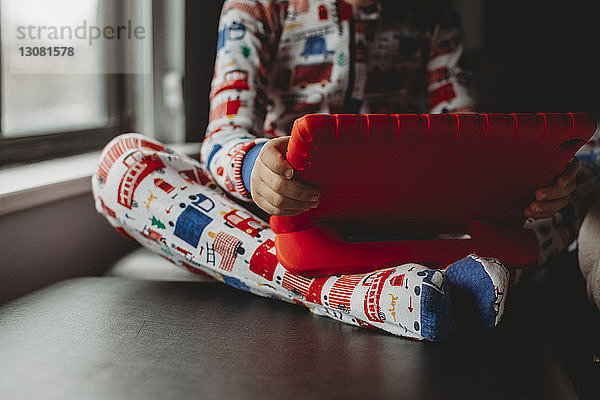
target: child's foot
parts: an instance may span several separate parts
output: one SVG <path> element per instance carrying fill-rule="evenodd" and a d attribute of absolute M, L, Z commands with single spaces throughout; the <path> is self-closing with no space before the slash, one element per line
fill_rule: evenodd
<path fill-rule="evenodd" d="M 452 310 L 452 301 L 448 279 L 442 271 L 438 270 L 423 270 L 416 274 L 423 279 L 420 286 L 421 292 L 420 299 L 421 313 L 421 334 L 428 340 L 435 341 L 439 341 L 447 339 L 455 333 L 456 327 Z"/>
<path fill-rule="evenodd" d="M 433 341 L 442 341 L 453 335 L 456 331 L 453 316 L 451 295 L 449 291 L 450 286 L 444 272 L 440 270 L 434 270 L 418 264 L 405 264 L 398 267 L 370 274 L 363 280 L 363 285 L 368 285 L 364 299 L 367 322 L 386 322 L 378 326 L 384 329 L 400 335 Z M 380 316 L 372 315 L 378 309 Z"/>
<path fill-rule="evenodd" d="M 475 255 L 469 256 L 447 267 L 444 271 L 452 290 L 454 315 L 459 330 L 486 330 L 495 327 L 502 318 L 509 278 L 508 270 L 498 260 L 482 258 Z"/>

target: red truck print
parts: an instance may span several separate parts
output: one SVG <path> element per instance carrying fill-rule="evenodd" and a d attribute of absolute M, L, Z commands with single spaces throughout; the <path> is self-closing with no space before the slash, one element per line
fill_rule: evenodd
<path fill-rule="evenodd" d="M 268 227 L 262 223 L 251 216 L 247 214 L 240 210 L 233 209 L 228 213 L 222 213 L 225 221 L 225 225 L 232 228 L 234 227 L 239 229 L 251 236 L 254 237 L 260 238 L 260 232 Z"/>
<path fill-rule="evenodd" d="M 283 276 L 276 276 L 276 283 L 280 284 L 285 289 L 291 292 L 295 296 L 308 302 L 321 305 L 322 304 L 322 290 L 325 283 L 331 277 L 320 277 L 310 278 L 299 275 L 295 275 L 284 269 Z"/>
<path fill-rule="evenodd" d="M 162 235 L 158 232 L 146 226 L 145 226 L 142 232 L 140 232 L 144 237 L 150 240 L 157 242 L 166 243 L 165 240 Z"/>
<path fill-rule="evenodd" d="M 300 297 L 305 298 L 309 291 L 310 286 L 314 278 L 309 278 L 298 275 L 291 274 L 287 271 L 285 271 L 281 282 L 281 286 L 285 289 L 290 291 L 296 296 Z"/>
<path fill-rule="evenodd" d="M 362 280 L 368 274 L 355 274 L 353 275 L 349 275 L 343 276 L 337 279 L 331 288 L 329 293 L 328 300 L 329 306 L 330 306 L 343 312 L 348 313 L 351 311 L 351 306 L 350 302 L 352 294 Z"/>
<path fill-rule="evenodd" d="M 212 101 L 215 96 L 222 92 L 226 90 L 234 90 L 238 91 L 249 90 L 248 77 L 247 71 L 239 70 L 233 70 L 235 71 L 230 71 L 225 74 L 223 81 L 219 84 L 212 88 L 210 95 L 210 101 Z"/>
<path fill-rule="evenodd" d="M 273 281 L 274 272 L 278 265 L 278 261 L 275 250 L 275 244 L 273 240 L 268 239 L 258 247 L 253 254 L 250 260 L 249 270 L 260 276 L 261 276 L 269 281 Z"/>
<path fill-rule="evenodd" d="M 161 178 L 155 178 L 154 181 L 154 185 L 162 190 L 167 193 L 171 193 L 175 188 L 174 186 L 165 181 Z"/>
<path fill-rule="evenodd" d="M 138 186 L 145 177 L 158 169 L 165 168 L 165 165 L 157 154 L 145 155 L 140 151 L 135 151 L 124 159 L 123 164 L 128 168 L 120 182 L 118 190 L 117 202 L 130 210 L 132 207 L 134 194 Z"/>
<path fill-rule="evenodd" d="M 329 277 L 306 278 L 292 274 L 287 271 L 282 267 L 278 270 L 283 272 L 282 276 L 279 272 L 276 277 L 275 274 L 278 264 L 274 240 L 268 239 L 257 248 L 251 258 L 249 269 L 254 273 L 272 282 L 275 278 L 275 282 L 291 292 L 296 296 L 303 298 L 308 302 L 316 304 L 322 304 L 322 288 Z"/>
<path fill-rule="evenodd" d="M 285 289 L 290 291 L 295 296 L 305 300 L 310 303 L 318 304 L 322 304 L 322 289 L 325 283 L 330 277 L 325 277 L 309 278 L 293 274 L 284 269 L 283 278 L 277 277 L 277 282 Z"/>
<path fill-rule="evenodd" d="M 275 243 L 272 239 L 268 239 L 258 247 L 253 254 L 250 260 L 249 269 L 254 273 L 270 281 L 272 281 L 279 263 L 276 253 Z M 281 277 L 277 278 L 281 280 Z"/>
<path fill-rule="evenodd" d="M 226 118 L 230 119 L 237 115 L 239 110 L 243 106 L 240 98 L 230 99 L 217 105 L 210 110 L 209 123 L 219 119 Z"/>
<path fill-rule="evenodd" d="M 437 88 L 429 93 L 429 104 L 430 108 L 432 108 L 443 102 L 452 100 L 457 96 L 454 89 L 452 83 L 449 82 Z"/>
<path fill-rule="evenodd" d="M 159 152 L 165 152 L 165 147 L 159 144 L 154 143 L 136 136 L 129 136 L 131 137 L 122 138 L 115 142 L 110 148 L 103 158 L 98 169 L 97 178 L 102 182 L 106 182 L 109 170 L 119 157 L 129 151 L 142 148 L 152 150 Z"/>
<path fill-rule="evenodd" d="M 395 271 L 395 267 L 390 269 L 385 270 L 375 273 L 369 274 L 364 280 L 362 284 L 364 286 L 368 286 L 367 293 L 364 300 L 364 312 L 369 321 L 383 323 L 385 320 L 385 315 L 380 308 L 380 298 L 386 279 Z"/>
<path fill-rule="evenodd" d="M 318 64 L 296 65 L 294 72 L 293 86 L 301 88 L 306 88 L 310 84 L 318 83 L 323 87 L 327 86 L 330 82 L 333 65 L 332 63 L 322 63 Z"/>

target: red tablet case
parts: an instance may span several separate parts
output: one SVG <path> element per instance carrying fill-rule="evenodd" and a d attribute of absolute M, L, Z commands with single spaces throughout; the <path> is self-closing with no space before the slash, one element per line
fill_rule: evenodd
<path fill-rule="evenodd" d="M 307 115 L 295 121 L 286 157 L 295 170 L 297 179 L 320 188 L 321 200 L 319 206 L 299 215 L 288 217 L 271 216 L 270 225 L 276 234 L 276 245 L 279 261 L 291 272 L 307 275 L 325 275 L 366 272 L 383 267 L 415 262 L 437 267 L 443 267 L 472 253 L 500 259 L 510 267 L 518 268 L 534 264 L 538 257 L 538 243 L 532 231 L 522 229 L 524 221 L 523 210 L 533 200 L 535 189 L 552 183 L 580 147 L 592 136 L 596 126 L 595 120 L 585 113 L 560 114 L 491 114 Z M 470 239 L 440 239 L 437 234 L 467 233 Z"/>

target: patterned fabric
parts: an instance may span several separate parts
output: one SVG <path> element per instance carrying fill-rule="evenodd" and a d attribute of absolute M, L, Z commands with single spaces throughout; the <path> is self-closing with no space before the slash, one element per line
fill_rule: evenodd
<path fill-rule="evenodd" d="M 340 0 L 229 0 L 224 3 L 220 20 L 216 62 L 210 96 L 211 106 L 207 135 L 201 150 L 201 158 L 215 178 L 216 183 L 237 198 L 250 199 L 242 180 L 241 168 L 245 154 L 255 145 L 273 137 L 288 135 L 293 121 L 306 113 L 340 113 L 473 112 L 473 100 L 469 92 L 469 75 L 462 69 L 462 34 L 454 14 L 444 15 L 429 24 L 415 24 L 413 10 L 407 9 L 392 22 L 384 22 L 386 10 L 379 5 L 364 8 L 351 6 Z"/>
<path fill-rule="evenodd" d="M 590 141 L 583 146 L 577 153 L 576 156 L 582 163 L 595 164 L 600 166 L 600 121 L 596 121 L 598 122 L 596 131 Z"/>
<path fill-rule="evenodd" d="M 224 232 L 219 232 L 214 239 L 214 243 L 213 247 L 215 252 L 219 254 L 222 258 L 219 267 L 221 269 L 228 272 L 231 272 L 237 256 L 239 250 L 242 249 L 242 242 L 231 235 Z"/>
<path fill-rule="evenodd" d="M 208 172 L 197 162 L 140 135 L 128 134 L 115 139 L 104 149 L 98 172 L 91 180 L 97 208 L 118 231 L 189 271 L 210 276 L 232 286 L 259 295 L 304 305 L 314 313 L 357 326 L 381 329 L 400 336 L 437 341 L 449 338 L 456 330 L 452 299 L 452 286 L 446 276 L 451 270 L 432 270 L 419 264 L 407 264 L 392 268 L 381 269 L 370 273 L 320 277 L 305 277 L 292 274 L 278 262 L 275 247 L 275 235 L 264 222 L 226 197 L 225 192 L 215 184 Z M 507 271 L 498 263 L 472 256 L 459 261 L 448 268 L 456 268 L 452 281 L 458 287 L 474 287 L 468 274 L 461 274 L 457 271 L 477 265 L 483 272 L 476 276 L 486 284 L 472 296 L 481 297 L 483 328 L 488 329 L 498 324 L 503 313 L 504 295 L 508 281 Z"/>
<path fill-rule="evenodd" d="M 600 163 L 596 164 L 582 161 L 576 179 L 577 185 L 575 191 L 571 194 L 568 205 L 552 217 L 534 220 L 536 219 L 528 218 L 523 227 L 531 230 L 535 233 L 540 245 L 540 251 L 539 264 L 542 265 L 551 257 L 567 248 L 577 239 L 581 225 L 590 207 L 600 196 Z"/>

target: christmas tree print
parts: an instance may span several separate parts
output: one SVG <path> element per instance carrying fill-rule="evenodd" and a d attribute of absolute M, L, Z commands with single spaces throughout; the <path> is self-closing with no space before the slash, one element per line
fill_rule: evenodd
<path fill-rule="evenodd" d="M 161 229 L 165 229 L 166 227 L 161 221 L 156 218 L 157 217 L 152 216 L 151 221 L 151 226 L 157 226 L 157 228 Z"/>
<path fill-rule="evenodd" d="M 249 57 L 251 53 L 251 49 L 250 48 L 246 46 L 242 46 L 241 49 L 242 55 L 246 58 L 248 58 Z"/>
<path fill-rule="evenodd" d="M 345 52 L 343 51 L 341 51 L 338 55 L 336 59 L 336 63 L 340 66 L 343 66 L 347 64 L 349 60 L 349 58 Z"/>

